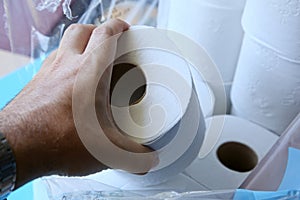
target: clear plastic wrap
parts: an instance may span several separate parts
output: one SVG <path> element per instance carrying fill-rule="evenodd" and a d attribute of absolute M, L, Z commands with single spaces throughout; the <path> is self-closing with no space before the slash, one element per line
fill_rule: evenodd
<path fill-rule="evenodd" d="M 230 199 L 241 200 L 262 200 L 260 199 L 267 200 L 299 200 L 300 196 L 300 192 L 295 190 L 296 191 L 285 191 L 281 193 L 268 193 L 257 195 L 249 191 L 243 191 L 243 195 L 236 195 L 240 192 L 230 191 L 218 191 L 214 192 L 214 191 L 201 192 L 201 191 L 181 193 L 171 192 L 166 192 L 157 194 L 157 195 L 145 197 L 133 195 L 131 194 L 127 194 L 123 192 L 110 193 L 102 192 L 94 192 L 66 194 L 58 200 L 226 200 Z"/>
<path fill-rule="evenodd" d="M 165 199 L 172 200 L 197 200 L 195 199 L 217 200 L 215 199 L 222 200 L 233 199 L 235 192 L 233 191 L 222 191 L 216 192 L 206 191 L 204 192 L 200 191 L 180 193 L 172 192 L 164 192 L 151 196 L 143 196 L 134 194 L 134 192 L 129 192 L 120 191 L 116 192 L 90 192 L 80 193 L 66 194 L 60 198 L 57 199 L 66 200 L 121 200 L 167 200 Z"/>
<path fill-rule="evenodd" d="M 99 181 L 82 178 L 81 179 L 73 178 L 72 184 L 65 179 L 58 177 L 53 177 L 51 178 L 44 178 L 40 181 L 44 181 L 44 188 L 48 194 L 47 198 L 41 195 L 39 199 L 50 200 L 123 200 L 198 200 L 202 199 L 209 200 L 227 200 L 231 199 L 236 200 L 278 200 L 296 200 L 300 199 L 300 190 L 285 190 L 273 192 L 271 191 L 265 191 L 235 190 L 205 191 L 191 191 L 185 188 L 182 183 L 183 188 L 179 189 L 175 186 L 173 190 L 167 188 L 165 184 L 156 187 L 137 189 L 126 190 L 121 187 L 115 187 Z"/>
<path fill-rule="evenodd" d="M 247 178 L 241 186 L 241 188 L 256 190 L 276 190 L 288 187 L 299 187 L 299 176 L 296 175 L 299 173 L 291 171 L 293 170 L 298 171 L 300 163 L 297 159 L 295 163 L 291 163 L 293 158 L 294 157 L 290 157 L 291 149 L 292 147 L 296 152 L 300 152 L 300 113 L 294 120 L 286 130 L 277 142 L 268 153 L 266 157 L 262 160 L 251 174 Z M 283 181 L 287 178 L 289 184 Z M 287 168 L 290 166 L 291 168 Z M 273 175 L 276 174 L 276 176 Z"/>
<path fill-rule="evenodd" d="M 91 24 L 89 23 L 100 24 L 111 18 L 120 18 L 132 24 L 151 25 L 155 26 L 158 0 L 71 0 L 36 0 L 16 2 L 16 1 L 4 0 L 0 2 L 0 13 L 2 17 L 2 25 L 0 30 L 1 34 L 1 48 L 16 53 L 27 55 L 36 58 L 42 54 L 38 52 L 47 52 L 56 47 L 63 32 L 70 24 L 74 23 Z"/>
<path fill-rule="evenodd" d="M 0 2 L 0 50 L 4 50 L 16 55 L 20 54 L 31 58 L 32 62 L 38 58 L 44 59 L 53 49 L 57 48 L 64 31 L 71 23 L 94 24 L 98 25 L 112 18 L 120 18 L 132 24 L 149 25 L 155 26 L 158 0 L 39 0 L 17 1 L 4 0 Z M 36 73 L 38 67 L 32 72 Z M 4 67 L 11 67 L 9 66 L 1 66 Z"/>
<path fill-rule="evenodd" d="M 235 190 L 213 191 L 190 191 L 186 188 L 183 182 L 180 189 L 180 184 L 169 183 L 161 184 L 158 186 L 154 186 L 142 188 L 124 189 L 123 187 L 108 185 L 106 181 L 93 180 L 85 178 L 71 178 L 68 180 L 62 177 L 51 176 L 53 177 L 48 177 L 42 178 L 40 181 L 44 183 L 47 192 L 50 200 L 117 200 L 115 199 L 124 200 L 155 200 L 153 199 L 161 200 L 166 199 L 170 200 L 174 200 L 205 199 L 233 199 L 235 194 Z M 114 179 L 116 181 L 123 181 Z"/>

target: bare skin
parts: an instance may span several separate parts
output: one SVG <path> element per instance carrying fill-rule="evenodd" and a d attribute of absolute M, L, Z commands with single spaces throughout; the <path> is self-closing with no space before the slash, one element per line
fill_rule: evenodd
<path fill-rule="evenodd" d="M 76 175 L 85 175 L 100 171 L 107 168 L 104 164 L 95 159 L 86 149 L 77 135 L 72 113 L 72 97 L 73 87 L 77 73 L 83 67 L 87 67 L 90 61 L 88 57 L 89 53 L 95 49 L 96 45 L 110 37 L 127 30 L 130 26 L 121 20 L 113 20 L 99 27 L 92 25 L 71 25 L 67 30 L 64 35 L 58 50 L 52 53 L 45 61 L 40 71 L 34 78 L 0 113 L 0 130 L 6 137 L 14 153 L 17 165 L 17 172 L 16 189 L 29 181 L 41 176 L 53 174 Z M 141 145 L 125 139 L 124 136 L 115 133 L 108 127 L 110 131 L 107 135 L 115 144 L 127 150 L 134 152 L 149 152 L 149 149 Z M 111 70 L 107 70 L 107 79 L 100 82 L 100 93 L 104 95 L 108 93 L 109 89 Z M 102 49 L 98 49 L 98 55 L 103 59 L 113 52 Z M 157 163 L 157 158 L 154 157 L 144 163 L 149 169 Z M 101 105 L 107 103 L 107 96 L 103 96 L 103 100 L 99 100 Z M 105 119 L 106 115 L 102 116 L 98 114 Z"/>

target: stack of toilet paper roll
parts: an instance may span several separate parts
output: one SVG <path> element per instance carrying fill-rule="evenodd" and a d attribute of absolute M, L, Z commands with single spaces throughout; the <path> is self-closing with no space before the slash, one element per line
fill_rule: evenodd
<path fill-rule="evenodd" d="M 179 0 L 160 0 L 159 5 L 157 21 L 157 27 L 176 31 L 189 37 L 203 47 L 208 53 L 217 66 L 222 77 L 227 97 L 227 112 L 229 111 L 230 105 L 230 93 L 232 82 L 236 67 L 243 35 L 243 31 L 241 25 L 241 18 L 246 0 L 235 0 L 230 2 L 222 0 L 192 0 L 187 2 Z M 215 89 L 219 83 L 209 80 L 209 84 L 214 92 L 216 99 L 216 108 L 214 114 L 225 114 L 223 110 L 218 107 L 221 104 L 220 101 L 224 101 L 221 94 Z"/>
<path fill-rule="evenodd" d="M 245 118 L 258 124 L 280 135 L 300 111 L 300 1 L 269 0 L 263 1 L 257 0 L 247 1 L 242 22 L 243 27 L 245 31 L 245 35 L 231 93 L 232 107 L 232 114 Z M 257 20 L 253 20 L 253 16 L 256 16 Z"/>
<path fill-rule="evenodd" d="M 204 141 L 199 154 L 195 160 L 185 171 L 186 174 L 210 190 L 237 189 L 250 173 L 271 148 L 273 144 L 277 141 L 278 136 L 260 126 L 241 118 L 229 115 L 219 115 L 206 119 L 206 123 L 207 129 Z"/>

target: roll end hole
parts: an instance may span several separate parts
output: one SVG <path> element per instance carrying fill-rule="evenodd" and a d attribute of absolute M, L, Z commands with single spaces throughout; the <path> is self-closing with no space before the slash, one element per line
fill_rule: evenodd
<path fill-rule="evenodd" d="M 126 84 L 133 84 L 138 84 L 136 90 L 131 94 L 129 94 L 130 98 L 128 104 L 128 99 L 119 99 L 112 101 L 111 102 L 112 105 L 117 106 L 123 107 L 124 106 L 129 106 L 134 105 L 138 103 L 142 100 L 146 93 L 146 78 L 141 68 L 136 65 L 128 63 L 121 63 L 119 64 L 115 64 L 113 67 L 111 82 L 110 87 L 110 97 L 112 97 L 112 93 L 116 86 L 118 82 L 122 77 L 124 75 L 131 70 L 133 70 L 131 76 L 132 78 L 133 76 L 133 80 L 128 80 L 128 83 L 126 83 L 126 81 L 121 83 L 124 85 L 122 93 L 129 93 L 129 91 L 126 91 Z"/>
<path fill-rule="evenodd" d="M 244 144 L 236 142 L 228 142 L 223 144 L 219 147 L 217 151 L 217 155 L 219 160 L 223 165 L 231 170 L 239 172 L 248 172 L 255 168 L 258 162 L 258 158 L 256 154 L 251 148 Z"/>

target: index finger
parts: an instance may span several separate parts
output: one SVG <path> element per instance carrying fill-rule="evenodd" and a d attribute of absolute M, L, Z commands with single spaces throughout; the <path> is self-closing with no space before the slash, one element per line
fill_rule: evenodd
<path fill-rule="evenodd" d="M 96 48 L 108 38 L 123 32 L 124 31 L 125 31 L 129 28 L 129 24 L 121 20 L 117 19 L 114 19 L 109 21 L 94 29 L 92 33 L 89 41 L 86 48 L 84 53 L 88 53 L 92 51 Z"/>

